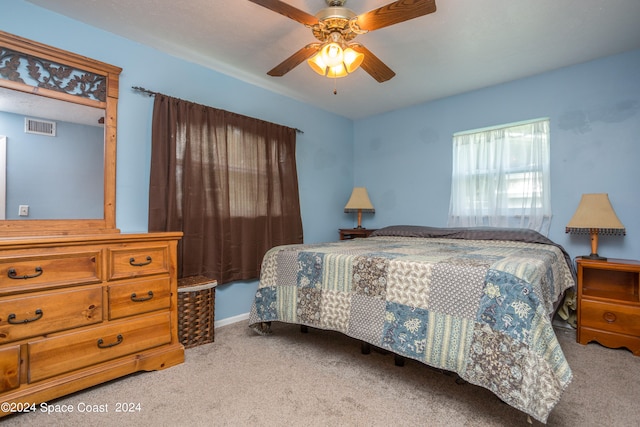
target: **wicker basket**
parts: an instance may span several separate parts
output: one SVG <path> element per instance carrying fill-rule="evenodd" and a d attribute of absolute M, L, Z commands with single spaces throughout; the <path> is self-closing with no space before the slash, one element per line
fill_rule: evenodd
<path fill-rule="evenodd" d="M 193 276 L 178 280 L 178 333 L 180 342 L 187 348 L 213 342 L 214 340 L 214 323 L 215 291 L 216 281 L 203 276 Z"/>

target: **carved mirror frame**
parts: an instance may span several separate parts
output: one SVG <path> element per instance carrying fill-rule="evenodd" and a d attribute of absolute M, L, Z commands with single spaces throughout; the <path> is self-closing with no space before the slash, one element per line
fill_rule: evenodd
<path fill-rule="evenodd" d="M 50 235 L 108 233 L 117 232 L 115 218 L 116 154 L 117 110 L 119 77 L 121 68 L 4 32 L 0 30 L 0 58 L 6 58 L 0 62 L 0 86 L 11 89 L 42 96 L 103 109 L 105 113 L 104 134 L 104 206 L 102 219 L 4 220 L 0 222 L 0 236 L 25 235 Z M 38 81 L 37 86 L 25 83 L 16 67 L 19 61 L 28 61 L 29 79 Z"/>

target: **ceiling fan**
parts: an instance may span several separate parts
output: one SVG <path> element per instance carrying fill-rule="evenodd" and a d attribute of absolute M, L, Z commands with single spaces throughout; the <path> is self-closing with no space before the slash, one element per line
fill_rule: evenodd
<path fill-rule="evenodd" d="M 329 77 L 342 77 L 354 71 L 361 65 L 364 70 L 376 80 L 381 83 L 394 77 L 395 73 L 368 49 L 361 44 L 353 41 L 356 36 L 362 34 L 432 13 L 436 11 L 435 0 L 400 0 L 359 15 L 345 7 L 346 0 L 326 0 L 328 7 L 321 10 L 314 16 L 279 0 L 248 0 L 296 21 L 311 29 L 313 34 L 319 41 L 306 45 L 271 70 L 267 74 L 271 76 L 281 77 L 306 60 L 311 68 L 319 74 Z"/>

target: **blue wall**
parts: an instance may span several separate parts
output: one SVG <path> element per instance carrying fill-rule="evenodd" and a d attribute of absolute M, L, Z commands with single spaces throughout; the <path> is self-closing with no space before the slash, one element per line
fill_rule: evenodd
<path fill-rule="evenodd" d="M 17 214 L 19 205 L 29 205 L 29 215 L 26 219 L 50 219 L 63 218 L 70 219 L 103 218 L 104 184 L 103 174 L 104 158 L 104 128 L 100 126 L 92 126 L 56 121 L 56 137 L 24 133 L 24 115 L 0 112 L 0 135 L 7 136 L 7 170 L 6 219 L 25 219 Z"/>
<path fill-rule="evenodd" d="M 347 119 L 270 92 L 42 9 L 20 0 L 15 0 L 0 13 L 0 29 L 122 67 L 118 130 L 117 226 L 124 232 L 147 231 L 148 187 L 152 99 L 133 92 L 130 86 L 141 86 L 173 96 L 302 129 L 305 133 L 298 137 L 297 158 L 305 242 L 337 240 L 337 227 L 353 227 L 354 218 L 341 212 L 353 186 L 367 186 L 376 214 L 364 215 L 363 224 L 370 228 L 393 224 L 411 224 L 446 225 L 449 202 L 451 165 L 451 135 L 459 131 L 541 117 L 551 117 L 553 219 L 549 236 L 567 247 L 573 257 L 589 251 L 588 238 L 564 235 L 564 227 L 572 215 L 583 192 L 607 192 L 628 234 L 625 238 L 601 238 L 600 253 L 611 256 L 640 259 L 640 200 L 637 186 L 640 181 L 640 145 L 637 140 L 640 133 L 640 50 L 557 71 L 352 122 Z M 218 287 L 216 302 L 216 319 L 220 320 L 248 312 L 257 283 L 252 281 Z M 326 128 L 334 129 L 332 138 L 326 138 Z"/>
<path fill-rule="evenodd" d="M 116 222 L 122 232 L 147 232 L 151 123 L 153 99 L 131 90 L 131 86 L 140 86 L 176 97 L 304 130 L 304 134 L 299 134 L 296 153 L 305 242 L 338 240 L 337 230 L 346 219 L 342 209 L 350 194 L 353 182 L 352 165 L 353 124 L 350 120 L 273 93 L 208 69 L 165 54 L 153 49 L 40 8 L 21 0 L 12 0 L 0 8 L 0 30 L 8 32 L 118 66 L 124 68 L 120 78 L 120 96 L 118 106 L 118 129 Z M 216 320 L 248 313 L 258 281 L 250 281 L 219 286 L 216 295 Z M 332 138 L 327 138 L 326 129 L 332 129 Z"/>
<path fill-rule="evenodd" d="M 551 183 L 553 215 L 549 237 L 564 246 L 573 257 L 590 253 L 589 237 L 564 234 L 565 227 L 575 211 L 582 193 L 607 193 L 617 214 L 628 232 L 626 237 L 600 237 L 600 255 L 622 258 L 640 259 L 640 99 L 640 50 L 627 53 L 557 70 L 540 75 L 360 120 L 355 123 L 354 149 L 358 154 L 354 160 L 354 179 L 356 184 L 366 186 L 377 212 L 367 223 L 372 228 L 390 224 L 414 224 L 446 226 L 450 196 L 452 151 L 452 136 L 455 132 L 549 116 L 551 125 Z"/>

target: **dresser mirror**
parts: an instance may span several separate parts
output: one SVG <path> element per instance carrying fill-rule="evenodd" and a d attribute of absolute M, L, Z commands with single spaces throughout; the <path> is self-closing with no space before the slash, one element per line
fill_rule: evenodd
<path fill-rule="evenodd" d="M 118 82 L 120 68 L 0 31 L 0 219 L 0 236 L 27 235 L 91 234 L 117 232 L 115 221 L 116 134 L 117 120 Z"/>

